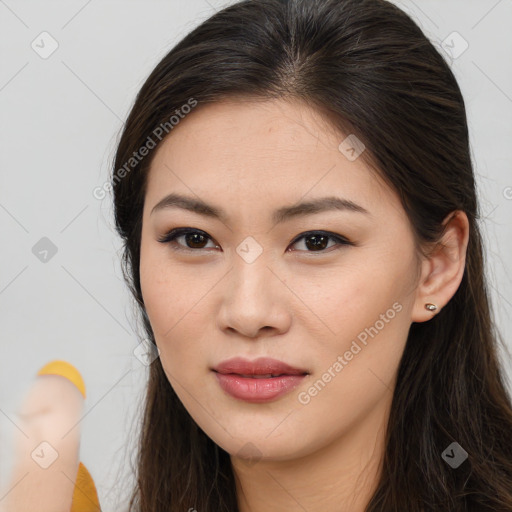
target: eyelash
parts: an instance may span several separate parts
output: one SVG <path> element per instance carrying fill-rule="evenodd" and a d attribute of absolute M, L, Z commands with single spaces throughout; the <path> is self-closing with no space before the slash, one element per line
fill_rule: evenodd
<path fill-rule="evenodd" d="M 168 244 L 174 243 L 172 245 L 173 250 L 187 252 L 189 253 L 205 250 L 200 248 L 193 249 L 177 245 L 175 240 L 181 236 L 191 233 L 199 234 L 213 241 L 210 236 L 203 231 L 192 228 L 174 228 L 158 239 L 158 242 Z M 299 241 L 304 238 L 315 235 L 320 236 L 324 236 L 337 242 L 338 246 L 335 250 L 339 249 L 343 246 L 354 246 L 355 244 L 346 238 L 331 232 L 323 231 L 309 231 L 301 234 L 292 241 L 290 245 L 294 245 Z M 316 252 L 321 253 L 326 253 L 333 252 L 326 249 L 316 251 L 298 251 L 312 254 Z M 328 249 L 330 249 L 337 246 L 332 246 Z"/>

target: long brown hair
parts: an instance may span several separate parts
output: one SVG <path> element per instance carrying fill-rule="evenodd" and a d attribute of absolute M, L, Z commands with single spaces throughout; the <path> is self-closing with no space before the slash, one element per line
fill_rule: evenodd
<path fill-rule="evenodd" d="M 451 212 L 463 209 L 470 222 L 465 271 L 459 288 L 447 305 L 429 322 L 412 324 L 399 368 L 388 425 L 382 475 L 366 512 L 475 511 L 512 511 L 512 411 L 510 395 L 498 357 L 498 333 L 492 319 L 479 224 L 479 210 L 469 145 L 465 103 L 449 64 L 409 16 L 386 0 L 244 0 L 219 11 L 188 34 L 161 60 L 139 91 L 119 141 L 112 174 L 116 229 L 123 240 L 123 274 L 139 309 L 146 337 L 155 342 L 141 293 L 139 270 L 142 215 L 148 171 L 158 145 L 184 115 L 195 115 L 192 107 L 236 96 L 262 99 L 297 98 L 320 111 L 344 134 L 355 134 L 367 147 L 361 157 L 398 192 L 419 246 L 440 240 L 443 219 Z M 194 508 L 201 512 L 234 512 L 238 510 L 233 473 L 229 454 L 216 445 L 194 422 L 168 382 L 158 358 L 151 364 L 137 456 L 136 481 L 129 509 L 143 512 L 184 511 Z M 454 441 L 468 452 L 468 459 L 455 470 L 440 455 Z M 145 146 L 150 152 L 141 159 L 132 156 Z"/>

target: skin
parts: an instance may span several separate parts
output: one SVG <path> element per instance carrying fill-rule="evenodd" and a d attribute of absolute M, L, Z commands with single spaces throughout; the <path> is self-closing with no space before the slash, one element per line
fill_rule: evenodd
<path fill-rule="evenodd" d="M 55 375 L 43 375 L 37 377 L 25 396 L 16 414 L 13 441 L 13 464 L 7 485 L 3 482 L 0 491 L 0 512 L 23 512 L 31 510 L 42 512 L 69 512 L 71 508 L 74 488 L 79 464 L 79 456 L 81 428 L 79 423 L 83 410 L 84 400 L 79 390 L 66 378 Z"/>
<path fill-rule="evenodd" d="M 298 102 L 232 100 L 198 107 L 175 127 L 156 152 L 150 169 L 143 214 L 140 271 L 143 296 L 166 376 L 190 414 L 207 435 L 231 455 L 241 512 L 279 511 L 363 511 L 376 485 L 384 446 L 383 442 L 397 371 L 411 323 L 428 321 L 436 314 L 425 309 L 427 301 L 443 307 L 457 290 L 463 274 L 468 236 L 468 221 L 463 211 L 448 219 L 443 247 L 422 258 L 415 247 L 411 226 L 396 193 L 367 168 L 361 157 L 351 162 L 337 147 L 349 135 L 339 133 L 317 112 Z M 270 403 L 250 403 L 228 396 L 219 386 L 211 367 L 235 355 L 252 359 L 266 355 L 310 372 L 299 387 Z M 348 199 L 367 209 L 369 214 L 337 210 L 319 212 L 277 224 L 270 219 L 273 210 L 302 201 L 332 195 Z M 224 221 L 175 207 L 151 212 L 156 203 L 171 192 L 198 198 L 227 212 Z M 337 373 L 332 367 L 364 330 L 383 318 L 387 319 L 378 331 Z M 184 235 L 167 244 L 157 240 L 174 227 L 202 230 L 208 238 L 188 245 Z M 311 238 L 296 238 L 312 230 L 322 230 L 345 237 L 356 245 L 339 245 L 331 238 L 317 251 Z M 249 264 L 235 249 L 250 235 L 263 251 Z M 330 368 L 331 379 L 306 404 L 299 401 Z"/>

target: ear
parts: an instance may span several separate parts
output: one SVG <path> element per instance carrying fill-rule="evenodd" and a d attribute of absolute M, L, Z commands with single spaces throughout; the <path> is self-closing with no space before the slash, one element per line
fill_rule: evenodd
<path fill-rule="evenodd" d="M 440 241 L 428 256 L 421 262 L 421 276 L 417 285 L 416 296 L 411 318 L 412 322 L 421 322 L 428 321 L 446 305 L 456 292 L 461 283 L 464 272 L 466 260 L 466 252 L 469 236 L 469 222 L 465 213 L 459 209 L 448 215 L 444 220 L 445 231 Z M 424 305 L 428 303 L 435 304 L 437 309 L 430 312 Z"/>

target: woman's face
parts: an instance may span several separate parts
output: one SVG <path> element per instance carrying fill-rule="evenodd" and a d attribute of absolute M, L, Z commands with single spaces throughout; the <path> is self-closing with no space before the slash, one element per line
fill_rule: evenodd
<path fill-rule="evenodd" d="M 204 432 L 233 456 L 286 460 L 308 455 L 356 432 L 374 431 L 389 410 L 396 373 L 414 314 L 418 265 L 410 224 L 396 194 L 371 173 L 346 140 L 305 104 L 277 101 L 232 101 L 200 106 L 178 124 L 157 151 L 150 170 L 143 214 L 140 272 L 143 297 L 167 378 L 189 413 Z M 273 358 L 308 373 L 302 376 L 262 379 L 228 376 L 232 393 L 225 390 L 214 367 L 235 356 L 251 360 L 262 357 Z M 170 193 L 210 206 L 194 211 L 179 206 L 178 202 L 152 210 Z M 186 227 L 189 233 L 179 233 L 174 241 L 160 242 L 171 229 Z M 339 199 L 318 207 L 299 205 L 327 198 Z M 260 389 L 271 386 L 280 390 L 277 394 Z M 343 206 L 342 200 L 356 204 L 351 208 Z"/>

